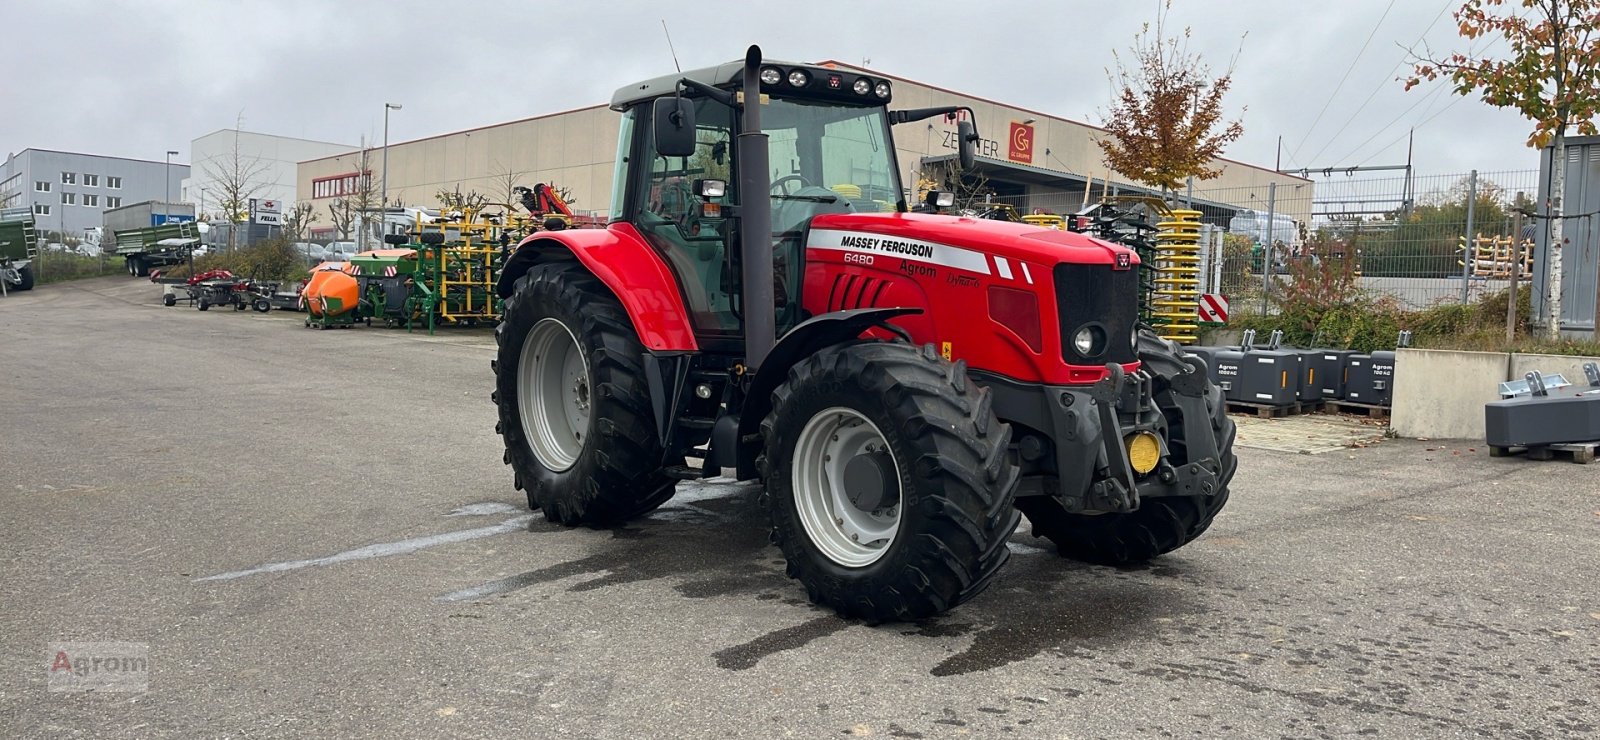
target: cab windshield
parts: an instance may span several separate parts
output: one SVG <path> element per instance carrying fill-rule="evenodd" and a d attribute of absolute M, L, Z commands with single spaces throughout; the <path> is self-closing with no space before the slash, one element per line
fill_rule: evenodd
<path fill-rule="evenodd" d="M 882 107 L 851 107 L 832 103 L 776 98 L 762 109 L 762 127 L 768 135 L 773 204 L 773 231 L 779 233 L 801 228 L 809 217 L 819 213 L 893 211 L 902 191 L 894 167 L 886 118 Z"/>

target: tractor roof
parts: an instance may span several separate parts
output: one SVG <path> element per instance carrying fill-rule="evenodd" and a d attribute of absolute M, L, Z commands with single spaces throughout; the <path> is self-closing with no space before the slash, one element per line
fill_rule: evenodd
<path fill-rule="evenodd" d="M 672 94 L 679 79 L 687 78 L 713 86 L 728 88 L 737 87 L 742 81 L 743 61 L 731 61 L 720 65 L 661 76 L 644 82 L 620 88 L 614 95 L 610 107 L 614 110 L 621 111 L 636 103 Z M 812 70 L 814 74 L 825 72 L 824 68 L 813 65 L 775 60 L 763 60 L 762 66 L 778 66 L 786 69 L 800 67 Z"/>

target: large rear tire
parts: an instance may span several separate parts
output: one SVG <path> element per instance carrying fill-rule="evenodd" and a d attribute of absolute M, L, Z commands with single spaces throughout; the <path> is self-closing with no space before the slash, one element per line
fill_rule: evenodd
<path fill-rule="evenodd" d="M 1050 540 L 1063 557 L 1099 564 L 1118 565 L 1145 561 L 1187 545 L 1206 531 L 1229 499 L 1229 484 L 1238 466 L 1234 448 L 1236 426 L 1227 416 L 1220 388 L 1208 384 L 1207 390 L 1212 429 L 1222 455 L 1222 470 L 1217 493 L 1206 497 L 1167 497 L 1143 499 L 1140 508 L 1129 513 L 1077 514 L 1067 512 L 1056 499 L 1045 497 L 1018 498 L 1017 507 L 1032 523 L 1032 536 Z M 1142 358 L 1158 352 L 1170 355 L 1176 351 L 1146 331 L 1141 335 L 1140 350 Z M 1171 433 L 1181 435 L 1181 423 L 1171 405 L 1162 405 Z M 1155 373 L 1155 395 L 1158 405 L 1168 390 L 1168 377 Z M 1190 463 L 1181 436 L 1168 438 L 1175 451 L 1184 450 L 1176 464 Z M 1145 362 L 1146 367 L 1155 367 L 1155 363 Z"/>
<path fill-rule="evenodd" d="M 541 509 L 549 521 L 567 525 L 610 526 L 656 509 L 673 495 L 675 482 L 663 474 L 664 450 L 658 438 L 642 363 L 645 351 L 625 310 L 607 288 L 575 261 L 557 261 L 536 266 L 518 280 L 504 306 L 504 320 L 496 329 L 498 352 L 494 398 L 499 414 L 497 429 L 505 443 L 505 461 L 513 467 L 515 487 L 526 491 L 530 508 Z"/>
<path fill-rule="evenodd" d="M 35 277 L 31 266 L 18 267 L 19 282 L 14 289 L 18 291 L 27 291 L 33 289 L 35 282 Z"/>
<path fill-rule="evenodd" d="M 906 344 L 873 342 L 833 346 L 799 362 L 774 394 L 774 408 L 761 424 L 766 446 L 761 461 L 773 539 L 787 559 L 787 574 L 803 584 L 811 600 L 845 616 L 875 621 L 915 620 L 943 612 L 981 593 L 1009 557 L 1006 541 L 1020 521 L 1013 505 L 1019 470 L 1007 457 L 1010 429 L 995 418 L 988 390 L 969 381 L 964 364 L 945 361 L 929 346 L 920 351 Z"/>

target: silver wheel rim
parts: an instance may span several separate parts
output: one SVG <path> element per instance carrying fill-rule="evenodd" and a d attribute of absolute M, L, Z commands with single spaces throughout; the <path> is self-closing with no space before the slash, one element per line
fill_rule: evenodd
<path fill-rule="evenodd" d="M 881 431 L 867 418 L 855 410 L 843 407 L 831 407 L 814 415 L 800 432 L 794 453 L 791 479 L 798 516 L 810 540 L 825 557 L 841 566 L 856 568 L 872 565 L 885 555 L 897 535 L 903 514 L 901 501 L 897 497 L 888 508 L 870 512 L 859 508 L 849 499 L 843 480 L 845 467 L 851 458 L 878 450 L 887 452 L 895 470 L 895 489 L 903 490 L 897 463 Z"/>
<path fill-rule="evenodd" d="M 548 469 L 558 472 L 571 468 L 583 450 L 587 438 L 593 398 L 586 359 L 570 329 L 557 319 L 545 318 L 535 324 L 525 337 L 519 360 L 518 403 L 524 435 L 537 459 Z"/>

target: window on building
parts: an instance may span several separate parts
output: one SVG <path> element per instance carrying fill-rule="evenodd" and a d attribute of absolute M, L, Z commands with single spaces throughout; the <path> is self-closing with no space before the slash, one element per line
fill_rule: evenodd
<path fill-rule="evenodd" d="M 36 181 L 35 186 L 36 192 L 51 192 L 51 183 L 44 181 Z"/>
<path fill-rule="evenodd" d="M 92 194 L 84 194 L 83 199 L 83 205 L 90 207 L 98 207 L 99 196 Z"/>
<path fill-rule="evenodd" d="M 313 198 L 319 199 L 344 196 L 354 194 L 365 188 L 370 190 L 371 176 L 370 171 L 365 173 L 350 173 L 315 179 L 312 182 Z"/>
<path fill-rule="evenodd" d="M 85 173 L 83 176 L 83 185 L 90 187 L 97 187 L 99 178 L 98 175 Z"/>
<path fill-rule="evenodd" d="M 106 187 L 113 189 L 120 189 L 122 186 L 122 178 L 118 176 L 108 176 L 106 179 Z"/>
<path fill-rule="evenodd" d="M 50 205 L 40 204 L 35 204 L 33 211 L 35 215 L 42 215 L 46 216 L 50 215 L 51 209 Z"/>
<path fill-rule="evenodd" d="M 71 192 L 63 192 L 60 194 L 61 198 L 61 203 L 64 205 L 75 205 L 76 199 L 76 194 Z"/>
<path fill-rule="evenodd" d="M 107 196 L 106 201 L 106 208 L 119 208 L 122 204 L 122 198 L 115 196 Z"/>
<path fill-rule="evenodd" d="M 62 184 L 75 184 L 76 180 L 76 174 L 68 172 L 61 172 L 61 180 Z"/>

